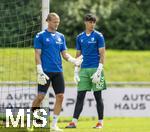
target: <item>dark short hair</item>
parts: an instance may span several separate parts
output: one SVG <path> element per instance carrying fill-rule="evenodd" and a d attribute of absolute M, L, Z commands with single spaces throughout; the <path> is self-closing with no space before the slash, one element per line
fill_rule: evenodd
<path fill-rule="evenodd" d="M 91 21 L 96 22 L 96 16 L 92 14 L 86 14 L 84 20 L 85 21 Z"/>

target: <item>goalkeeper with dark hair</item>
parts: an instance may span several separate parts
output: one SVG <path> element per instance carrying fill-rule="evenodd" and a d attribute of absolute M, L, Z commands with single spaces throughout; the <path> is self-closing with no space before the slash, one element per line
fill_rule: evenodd
<path fill-rule="evenodd" d="M 94 128 L 102 128 L 103 126 L 103 115 L 104 107 L 102 97 L 102 90 L 107 88 L 106 87 L 104 76 L 103 68 L 105 56 L 105 44 L 103 34 L 93 29 L 96 23 L 96 17 L 92 14 L 87 14 L 84 21 L 85 25 L 85 31 L 79 34 L 76 39 L 76 48 L 77 50 L 76 57 L 78 57 L 83 54 L 83 61 L 81 65 L 81 70 L 80 68 L 76 66 L 75 69 L 74 74 L 74 78 L 77 83 L 78 88 L 77 99 L 74 112 L 73 118 L 72 120 L 66 128 L 76 128 L 78 119 L 83 108 L 84 99 L 87 91 L 93 91 L 95 99 L 97 104 L 96 106 L 98 114 L 98 122 Z"/>
<path fill-rule="evenodd" d="M 51 129 L 58 132 L 59 131 L 63 131 L 57 125 L 58 117 L 60 113 L 64 96 L 64 92 L 65 88 L 64 81 L 61 55 L 66 60 L 73 63 L 74 65 L 78 66 L 82 63 L 82 58 L 75 59 L 70 55 L 66 52 L 67 49 L 64 35 L 56 31 L 59 25 L 60 21 L 60 20 L 59 16 L 55 13 L 49 13 L 46 20 L 48 24 L 48 28 L 41 32 L 36 35 L 34 41 L 35 55 L 35 59 L 37 67 L 37 72 L 38 90 L 38 94 L 34 101 L 33 102 L 32 107 L 32 111 L 33 111 L 40 107 L 40 105 L 46 94 L 50 84 L 51 83 L 56 96 L 56 102 L 55 100 L 53 119 Z"/>

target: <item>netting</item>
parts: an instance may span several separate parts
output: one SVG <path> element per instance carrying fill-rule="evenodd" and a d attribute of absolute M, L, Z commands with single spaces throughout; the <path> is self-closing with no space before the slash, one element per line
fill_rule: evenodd
<path fill-rule="evenodd" d="M 42 10 L 42 0 L 0 0 L 0 116 L 2 119 L 5 115 L 5 109 L 7 108 L 20 107 L 26 107 L 31 106 L 31 104 L 36 95 L 36 89 L 31 87 L 33 87 L 33 83 L 30 83 L 36 81 L 35 61 L 34 59 L 33 38 L 35 34 L 41 30 L 41 24 L 42 16 L 41 18 Z"/>
<path fill-rule="evenodd" d="M 41 30 L 41 0 L 12 0 L 1 0 L 0 5 L 0 81 L 24 81 L 35 80 L 34 72 L 33 67 L 34 69 L 34 61 L 33 50 L 30 48 L 33 47 L 33 37 L 35 33 Z"/>

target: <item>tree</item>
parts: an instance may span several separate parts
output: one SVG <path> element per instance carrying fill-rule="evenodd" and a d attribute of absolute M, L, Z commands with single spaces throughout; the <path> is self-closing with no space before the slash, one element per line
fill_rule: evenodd
<path fill-rule="evenodd" d="M 111 16 L 106 20 L 104 24 L 105 28 L 105 31 L 109 33 L 107 34 L 108 40 L 108 47 L 111 48 L 116 49 L 114 48 L 121 49 L 128 49 L 137 50 L 150 49 L 149 41 L 148 38 L 150 35 L 150 21 L 149 17 L 150 15 L 150 11 L 149 7 L 150 3 L 148 0 L 147 1 L 135 0 L 129 1 L 131 0 L 127 0 L 120 4 L 120 5 L 119 9 L 115 10 L 113 10 Z"/>
<path fill-rule="evenodd" d="M 60 14 L 62 19 L 61 22 L 62 25 L 60 26 L 59 30 L 65 34 L 68 42 L 68 46 L 70 47 L 74 47 L 75 40 L 75 36 L 79 33 L 84 29 L 83 18 L 85 14 L 90 12 L 95 14 L 97 15 L 99 19 L 97 23 L 96 29 L 97 29 L 103 33 L 105 37 L 107 45 L 107 48 L 118 49 L 132 49 L 137 50 L 150 49 L 148 38 L 150 34 L 150 27 L 149 29 L 150 21 L 149 17 L 150 15 L 150 11 L 149 7 L 150 3 L 149 0 L 143 0 L 145 1 L 139 0 L 111 0 L 107 1 L 103 0 L 87 0 L 89 1 L 81 0 L 70 0 L 62 1 L 56 0 L 52 2 L 51 6 L 53 10 Z"/>

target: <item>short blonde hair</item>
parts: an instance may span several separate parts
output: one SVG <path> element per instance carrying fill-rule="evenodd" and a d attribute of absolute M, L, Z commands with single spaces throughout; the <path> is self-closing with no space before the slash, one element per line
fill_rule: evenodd
<path fill-rule="evenodd" d="M 59 15 L 57 13 L 53 12 L 52 12 L 50 13 L 49 13 L 46 19 L 46 21 L 51 20 L 52 17 L 58 17 L 59 19 Z"/>

